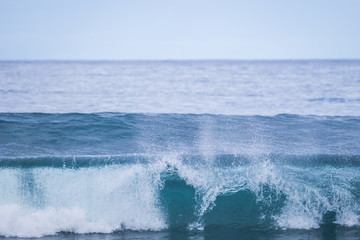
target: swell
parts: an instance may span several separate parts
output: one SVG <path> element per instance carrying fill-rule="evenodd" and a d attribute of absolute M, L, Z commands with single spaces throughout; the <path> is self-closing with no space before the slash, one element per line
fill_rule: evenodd
<path fill-rule="evenodd" d="M 156 154 L 160 152 L 180 152 L 192 154 L 273 154 L 304 155 L 323 154 L 346 155 L 360 155 L 360 147 L 358 143 L 358 137 L 360 133 L 360 117 L 352 117 L 301 116 L 297 115 L 255 116 L 229 116 L 204 114 L 200 115 L 188 114 L 131 114 L 113 113 L 79 114 L 5 113 L 0 113 L 0 157 L 6 157 L 103 155 L 144 154 Z"/>
<path fill-rule="evenodd" d="M 360 213 L 360 146 L 357 139 L 360 134 L 360 117 L 300 116 L 296 115 L 258 116 L 240 116 L 177 114 L 133 114 L 111 113 L 83 114 L 0 113 L 0 236 L 36 237 L 64 232 L 87 233 L 107 233 L 119 231 L 164 231 L 171 230 L 185 232 L 220 228 L 232 230 L 239 229 L 258 229 L 262 231 L 272 231 L 278 229 L 318 229 L 325 225 L 347 228 L 358 228 Z"/>
<path fill-rule="evenodd" d="M 60 156 L 16 157 L 0 157 L 0 168 L 41 168 L 45 167 L 56 168 L 69 168 L 74 169 L 92 167 L 102 167 L 114 165 L 137 164 L 148 164 L 161 160 L 164 156 L 173 154 L 185 164 L 196 166 L 200 164 L 207 164 L 210 160 L 212 165 L 220 168 L 233 167 L 241 165 L 248 165 L 266 160 L 271 162 L 277 165 L 282 164 L 286 164 L 295 166 L 312 167 L 330 166 L 335 167 L 360 167 L 360 155 L 321 154 L 305 155 L 270 154 L 249 155 L 241 154 L 226 154 L 204 155 L 196 154 L 168 153 L 167 152 L 154 154 L 132 154 L 96 156 L 87 155 L 81 156 Z"/>

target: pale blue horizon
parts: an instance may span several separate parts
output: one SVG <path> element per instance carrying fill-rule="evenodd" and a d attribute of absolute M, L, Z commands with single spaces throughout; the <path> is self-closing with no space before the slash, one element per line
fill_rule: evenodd
<path fill-rule="evenodd" d="M 166 1 L 162 0 L 152 1 L 88 1 L 80 0 L 76 1 L 62 0 L 47 1 L 41 0 L 28 1 L 18 0 L 0 0 L 0 60 L 147 60 L 244 59 L 250 60 L 265 59 L 360 59 L 360 33 L 359 29 L 360 17 L 360 1 L 351 0 L 343 1 L 313 1 L 307 0 L 294 2 L 282 0 L 268 1 L 263 0 L 249 1 Z"/>

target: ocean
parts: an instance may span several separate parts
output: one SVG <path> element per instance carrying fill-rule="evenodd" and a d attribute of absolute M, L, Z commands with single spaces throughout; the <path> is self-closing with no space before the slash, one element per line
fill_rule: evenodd
<path fill-rule="evenodd" d="M 203 61 L 0 61 L 0 239 L 29 239 L 38 238 L 42 240 L 79 239 L 193 239 L 282 239 L 360 239 L 360 60 L 306 60 L 262 61 L 211 60 Z"/>

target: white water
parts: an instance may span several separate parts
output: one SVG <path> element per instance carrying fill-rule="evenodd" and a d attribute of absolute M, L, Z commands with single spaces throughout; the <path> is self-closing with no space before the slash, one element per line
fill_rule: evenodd
<path fill-rule="evenodd" d="M 134 230 L 161 230 L 167 226 L 162 213 L 158 205 L 158 186 L 159 176 L 148 171 L 145 166 L 134 165 L 130 166 L 79 169 L 79 170 L 40 168 L 28 170 L 14 170 L 4 169 L 0 170 L 0 192 L 2 196 L 0 204 L 0 235 L 26 237 L 38 237 L 53 234 L 62 231 L 69 231 L 79 233 L 101 232 L 108 233 L 117 230 L 127 229 Z"/>
<path fill-rule="evenodd" d="M 238 165 L 226 168 L 215 166 L 210 157 L 205 163 L 189 165 L 183 162 L 180 155 L 175 153 L 160 155 L 158 161 L 146 165 L 142 164 L 107 166 L 96 168 L 64 169 L 52 168 L 0 169 L 0 236 L 37 237 L 56 234 L 61 231 L 68 231 L 78 233 L 90 233 L 94 232 L 107 233 L 117 230 L 157 231 L 168 228 L 167 214 L 159 203 L 159 191 L 162 186 L 160 172 L 175 172 L 190 185 L 195 188 L 196 196 L 195 214 L 198 220 L 189 224 L 190 229 L 203 230 L 206 214 L 216 207 L 215 202 L 218 196 L 231 194 L 241 190 L 249 190 L 256 196 L 257 202 L 269 206 L 285 195 L 286 201 L 280 213 L 268 217 L 274 220 L 277 227 L 288 229 L 305 229 L 318 228 L 322 222 L 322 216 L 328 211 L 336 212 L 336 223 L 349 227 L 359 226 L 360 207 L 352 184 L 360 179 L 360 174 L 356 168 L 310 167 L 278 166 L 265 159 L 254 160 L 253 165 Z M 276 194 L 271 197 L 265 195 L 264 190 L 267 185 Z"/>

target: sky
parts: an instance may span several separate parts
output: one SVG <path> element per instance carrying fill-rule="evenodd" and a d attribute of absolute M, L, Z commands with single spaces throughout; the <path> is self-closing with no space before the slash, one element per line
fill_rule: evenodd
<path fill-rule="evenodd" d="M 114 0 L 0 0 L 0 60 L 136 60 L 217 59 L 347 59 L 360 59 L 360 0 L 250 0 L 246 1 L 236 0 Z"/>

